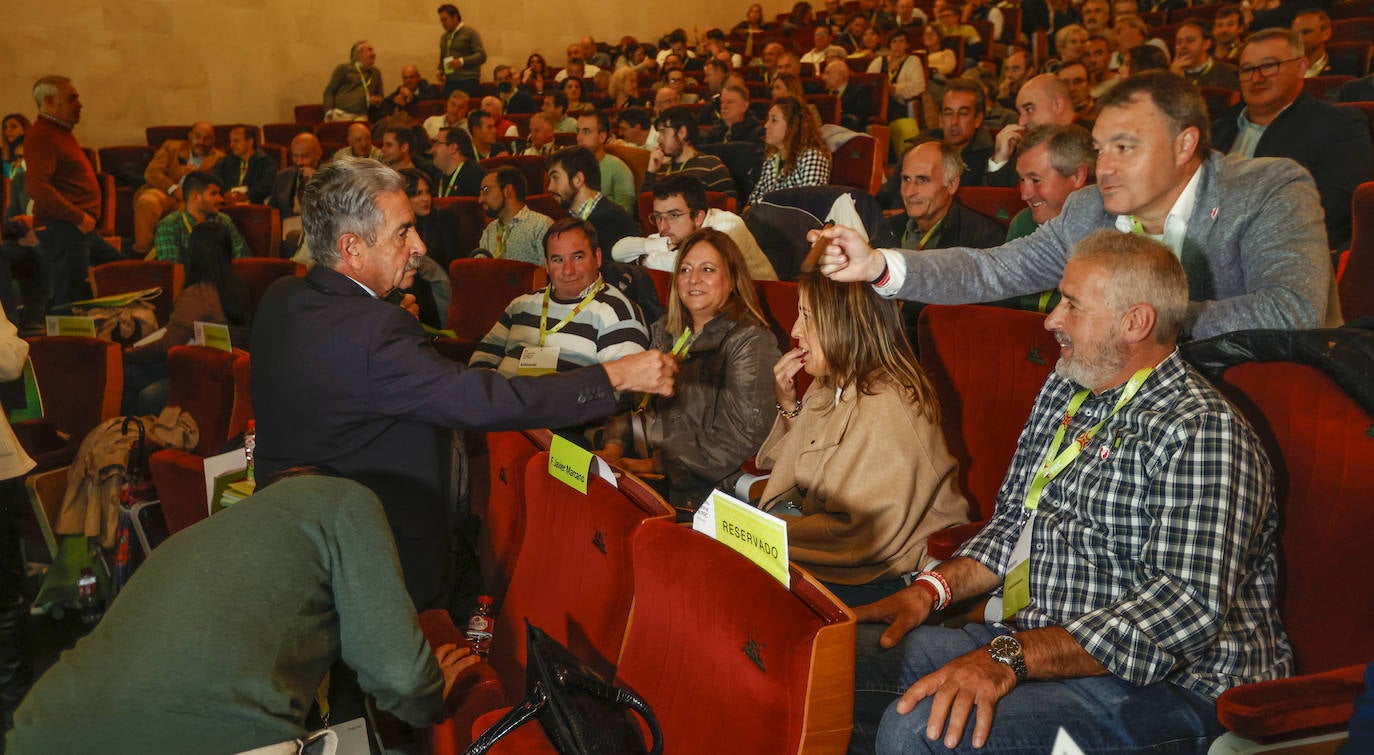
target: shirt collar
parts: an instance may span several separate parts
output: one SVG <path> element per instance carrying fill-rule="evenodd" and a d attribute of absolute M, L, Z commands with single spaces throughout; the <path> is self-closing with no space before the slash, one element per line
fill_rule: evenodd
<path fill-rule="evenodd" d="M 64 121 L 44 112 L 40 112 L 39 117 L 43 118 L 69 131 L 73 130 L 75 124 Z"/>
<path fill-rule="evenodd" d="M 1150 236 L 1171 249 L 1176 256 L 1181 256 L 1183 242 L 1187 231 L 1187 225 L 1195 207 L 1202 173 L 1207 164 L 1205 160 L 1198 168 L 1173 205 L 1166 218 L 1162 237 Z M 1115 226 L 1119 231 L 1131 233 L 1135 222 L 1134 215 L 1117 215 Z"/>

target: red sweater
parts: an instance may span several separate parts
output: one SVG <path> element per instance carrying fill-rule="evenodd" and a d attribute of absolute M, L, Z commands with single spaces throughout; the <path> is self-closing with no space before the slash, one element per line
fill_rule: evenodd
<path fill-rule="evenodd" d="M 41 227 L 58 220 L 80 225 L 83 213 L 99 220 L 101 208 L 101 193 L 93 168 L 70 129 L 40 115 L 26 134 L 24 144 L 27 167 L 27 190 L 34 204 L 34 226 Z"/>

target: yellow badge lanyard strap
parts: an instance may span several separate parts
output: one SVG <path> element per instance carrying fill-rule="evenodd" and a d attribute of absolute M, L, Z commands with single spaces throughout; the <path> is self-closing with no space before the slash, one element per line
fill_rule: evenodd
<path fill-rule="evenodd" d="M 1154 368 L 1144 368 L 1137 371 L 1128 382 L 1112 410 L 1102 421 L 1077 437 L 1069 447 L 1060 451 L 1067 428 L 1077 411 L 1085 401 L 1090 391 L 1086 389 L 1080 391 L 1073 396 L 1042 464 L 1027 492 L 1024 504 L 1026 510 L 1035 512 L 1045 487 L 1076 459 L 1111 417 L 1133 398 Z"/>
<path fill-rule="evenodd" d="M 504 258 L 506 251 L 506 239 L 508 230 L 504 222 L 498 218 L 496 221 L 496 245 L 497 249 L 493 250 L 495 258 Z"/>
<path fill-rule="evenodd" d="M 183 223 L 187 232 L 190 233 L 193 229 L 193 224 L 189 215 L 190 214 L 184 211 L 181 214 Z"/>
<path fill-rule="evenodd" d="M 922 236 L 915 250 L 923 250 L 933 235 L 943 222 L 943 218 L 936 223 Z M 900 245 L 905 248 L 910 228 L 904 230 Z"/>
<path fill-rule="evenodd" d="M 370 79 L 366 76 L 360 63 L 355 62 L 354 65 L 359 74 L 361 82 L 366 93 L 370 93 Z"/>
<path fill-rule="evenodd" d="M 598 280 L 585 297 L 552 328 L 547 328 L 547 318 L 551 295 L 552 283 L 545 290 L 541 311 L 539 343 L 541 347 L 545 345 L 548 336 L 558 333 L 586 307 L 604 287 L 604 280 Z"/>
<path fill-rule="evenodd" d="M 239 168 L 239 176 L 237 185 L 244 185 L 246 174 L 248 167 L 248 162 L 246 159 L 242 159 Z"/>
<path fill-rule="evenodd" d="M 598 192 L 588 199 L 577 212 L 578 217 L 584 220 L 588 219 L 590 215 L 603 195 Z"/>
<path fill-rule="evenodd" d="M 669 355 L 677 362 L 683 361 L 687 356 L 693 337 L 693 333 L 690 327 L 684 329 L 683 333 L 677 338 L 673 345 Z M 648 407 L 652 394 L 644 394 L 635 411 L 637 413 L 642 412 Z"/>
<path fill-rule="evenodd" d="M 458 170 L 456 168 L 446 181 L 441 175 L 439 198 L 446 198 L 452 193 L 454 185 L 461 169 L 461 165 Z"/>

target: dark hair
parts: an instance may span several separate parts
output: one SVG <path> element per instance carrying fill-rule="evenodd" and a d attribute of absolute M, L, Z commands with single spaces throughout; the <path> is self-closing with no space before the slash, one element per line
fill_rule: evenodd
<path fill-rule="evenodd" d="M 1217 19 L 1225 17 L 1234 16 L 1240 17 L 1242 27 L 1244 27 L 1244 18 L 1242 10 L 1239 5 L 1232 3 L 1227 3 L 1218 7 L 1213 19 L 1214 24 Z"/>
<path fill-rule="evenodd" d="M 1175 30 L 1175 36 L 1177 35 L 1177 31 L 1186 26 L 1196 27 L 1204 40 L 1209 41 L 1213 41 L 1214 37 L 1210 25 L 1198 18 L 1191 18 L 1179 23 Z"/>
<path fill-rule="evenodd" d="M 669 175 L 655 182 L 652 198 L 660 200 L 666 199 L 672 196 L 681 196 L 687 206 L 690 213 L 694 215 L 699 212 L 705 212 L 709 210 L 705 186 L 701 180 L 695 177 L 678 172 Z"/>
<path fill-rule="evenodd" d="M 1169 63 L 1167 54 L 1158 47 L 1150 44 L 1142 44 L 1129 49 L 1124 53 L 1124 57 L 1129 61 L 1129 66 L 1132 73 L 1156 71 L 1168 72 Z"/>
<path fill-rule="evenodd" d="M 683 140 L 689 144 L 695 146 L 698 138 L 697 122 L 690 109 L 684 106 L 675 106 L 667 109 L 655 119 L 654 124 L 657 128 L 666 128 L 675 132 L 681 129 L 686 128 L 686 135 Z"/>
<path fill-rule="evenodd" d="M 13 141 L 6 141 L 0 136 L 0 153 L 6 161 L 14 160 L 14 149 L 23 142 L 24 134 L 22 134 Z M 9 121 L 13 120 L 17 122 L 22 126 L 25 133 L 30 129 L 31 125 L 30 121 L 23 115 L 19 113 L 12 113 L 3 116 L 0 120 L 0 126 Z"/>
<path fill-rule="evenodd" d="M 405 180 L 405 186 L 404 191 L 407 197 L 412 197 L 417 194 L 420 182 L 423 181 L 432 192 L 433 189 L 431 177 L 423 171 L 417 168 L 409 168 L 398 171 Z"/>
<path fill-rule="evenodd" d="M 583 147 L 571 146 L 556 151 L 548 160 L 548 169 L 552 170 L 555 166 L 561 167 L 569 179 L 579 173 L 583 174 L 585 186 L 595 191 L 600 191 L 601 185 L 601 175 L 598 162 L 591 151 Z"/>
<path fill-rule="evenodd" d="M 687 41 L 687 37 L 684 29 L 678 28 L 670 32 L 666 39 L 668 44 L 679 43 L 685 44 Z"/>
<path fill-rule="evenodd" d="M 444 130 L 439 141 L 444 144 L 453 145 L 457 146 L 467 160 L 476 160 L 475 151 L 469 134 L 461 128 L 449 128 Z"/>
<path fill-rule="evenodd" d="M 416 144 L 415 135 L 410 127 L 398 126 L 391 126 L 384 130 L 383 134 L 392 134 L 398 144 L 403 145 L 412 155 L 416 155 Z"/>
<path fill-rule="evenodd" d="M 251 319 L 251 299 L 247 285 L 232 267 L 233 245 L 229 228 L 220 222 L 202 222 L 193 228 L 189 236 L 185 255 L 186 271 L 185 287 L 206 283 L 212 285 L 217 291 L 222 309 L 229 324 L 247 326 Z"/>
<path fill-rule="evenodd" d="M 454 16 L 456 20 L 461 21 L 461 15 L 456 5 L 446 3 L 438 7 L 438 13 L 442 14 L 446 14 Z"/>
<path fill-rule="evenodd" d="M 238 124 L 231 127 L 230 134 L 235 130 L 242 129 L 243 137 L 251 142 L 255 149 L 259 146 L 258 139 L 258 132 L 255 126 L 244 124 Z"/>
<path fill-rule="evenodd" d="M 715 68 L 724 73 L 728 73 L 732 70 L 730 64 L 723 60 L 716 58 L 710 58 L 703 65 L 704 68 Z"/>
<path fill-rule="evenodd" d="M 566 95 L 560 90 L 555 90 L 553 91 L 545 91 L 543 95 L 544 98 L 552 98 L 555 105 L 566 112 L 568 105 L 568 101 Z"/>
<path fill-rule="evenodd" d="M 575 217 L 564 217 L 554 222 L 545 234 L 543 241 L 543 249 L 546 258 L 552 240 L 556 237 L 569 232 L 578 231 L 584 235 L 591 250 L 595 252 L 599 252 L 598 239 L 595 227 L 589 221 Z"/>
<path fill-rule="evenodd" d="M 631 107 L 621 111 L 618 115 L 617 119 L 635 127 L 647 129 L 651 127 L 650 115 L 646 109 L 638 107 Z"/>
<path fill-rule="evenodd" d="M 527 194 L 527 183 L 522 171 L 510 165 L 502 165 L 493 170 L 498 186 L 502 191 L 509 186 L 513 189 L 516 199 L 523 203 Z"/>
<path fill-rule="evenodd" d="M 495 118 L 485 111 L 478 108 L 469 113 L 467 117 L 467 124 L 469 131 L 477 129 L 481 124 L 484 118 Z"/>
<path fill-rule="evenodd" d="M 610 134 L 611 128 L 609 118 L 605 112 L 600 110 L 584 111 L 578 114 L 578 119 L 585 118 L 595 118 L 597 123 L 597 128 L 600 133 L 605 134 Z"/>
<path fill-rule="evenodd" d="M 182 180 L 181 188 L 183 198 L 195 193 L 204 191 L 208 186 L 213 185 L 223 190 L 223 183 L 218 177 L 206 171 L 199 170 L 188 173 Z"/>
<path fill-rule="evenodd" d="M 779 110 L 786 125 L 784 140 L 787 150 L 786 155 L 782 157 L 781 174 L 788 175 L 794 170 L 802 154 L 811 150 L 827 150 L 827 146 L 820 132 L 818 119 L 808 110 L 806 104 L 793 96 L 778 97 L 769 108 Z M 779 152 L 778 148 L 769 145 L 765 147 L 765 159 L 770 158 Z"/>
<path fill-rule="evenodd" d="M 1211 151 L 1210 128 L 1206 105 L 1198 89 L 1181 77 L 1166 70 L 1132 74 L 1119 82 L 1099 99 L 1100 111 L 1112 107 L 1123 107 L 1132 103 L 1140 96 L 1147 97 L 1172 123 L 1175 135 L 1190 127 L 1196 128 L 1199 133 L 1195 156 L 1205 160 Z M 1141 48 L 1132 48 L 1132 53 Z M 1133 66 L 1136 60 L 1132 57 Z"/>
<path fill-rule="evenodd" d="M 948 96 L 950 93 L 961 92 L 972 94 L 975 99 L 975 115 L 984 115 L 986 111 L 986 93 L 982 84 L 978 82 L 963 78 L 958 78 L 947 82 L 944 96 Z"/>

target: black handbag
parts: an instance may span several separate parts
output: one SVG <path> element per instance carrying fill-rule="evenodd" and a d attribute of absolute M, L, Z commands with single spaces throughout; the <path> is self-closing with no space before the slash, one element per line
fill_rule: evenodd
<path fill-rule="evenodd" d="M 562 645 L 526 620 L 527 634 L 526 698 L 490 728 L 467 749 L 466 755 L 486 754 L 498 740 L 520 726 L 537 717 L 547 737 L 561 755 L 606 755 L 623 753 L 661 755 L 663 747 L 662 734 L 657 720 L 648 704 L 634 692 L 606 681 Z M 649 726 L 653 743 L 647 751 L 638 727 L 629 715 L 629 709 L 637 712 Z"/>

